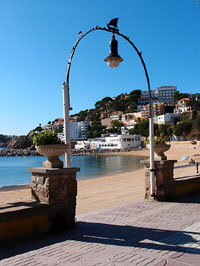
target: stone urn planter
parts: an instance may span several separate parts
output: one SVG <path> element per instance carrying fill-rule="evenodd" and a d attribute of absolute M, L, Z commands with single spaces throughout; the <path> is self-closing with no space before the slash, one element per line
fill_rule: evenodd
<path fill-rule="evenodd" d="M 43 162 L 43 167 L 46 168 L 63 168 L 63 163 L 59 158 L 59 156 L 65 154 L 68 148 L 68 145 L 66 144 L 48 144 L 46 145 L 40 145 L 36 146 L 36 151 L 37 149 L 38 153 L 47 157 L 47 160 Z"/>
<path fill-rule="evenodd" d="M 154 150 L 155 156 L 155 160 L 167 160 L 167 156 L 163 153 L 169 150 L 171 146 L 170 144 L 154 144 Z"/>

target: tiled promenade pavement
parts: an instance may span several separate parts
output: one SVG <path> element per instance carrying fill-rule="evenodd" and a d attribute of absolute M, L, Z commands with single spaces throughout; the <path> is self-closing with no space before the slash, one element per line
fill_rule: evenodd
<path fill-rule="evenodd" d="M 77 228 L 69 232 L 51 234 L 28 240 L 18 241 L 0 248 L 0 266 L 27 266 L 66 265 L 89 266 L 94 265 L 98 266 L 139 265 L 167 265 L 171 266 L 188 265 L 200 265 L 200 194 L 192 197 L 188 198 L 183 202 L 150 202 L 142 201 L 112 208 L 97 212 L 77 216 Z"/>

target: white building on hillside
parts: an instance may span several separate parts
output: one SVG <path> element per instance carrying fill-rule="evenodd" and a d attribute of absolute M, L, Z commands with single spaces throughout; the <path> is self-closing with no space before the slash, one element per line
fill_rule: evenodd
<path fill-rule="evenodd" d="M 78 122 L 79 133 L 80 135 L 78 136 L 82 139 L 86 139 L 87 137 L 86 135 L 89 129 L 90 123 L 91 122 L 85 121 L 80 121 L 82 122 Z"/>
<path fill-rule="evenodd" d="M 70 122 L 70 136 L 71 140 L 75 140 L 79 139 L 79 138 L 80 133 L 79 135 L 79 129 L 78 122 Z"/>
<path fill-rule="evenodd" d="M 82 140 L 86 139 L 86 135 L 89 130 L 90 123 L 87 121 L 76 122 L 74 121 L 75 122 L 70 122 L 70 139 L 73 141 Z M 62 132 L 58 134 L 59 137 L 63 142 L 64 138 L 64 133 Z"/>
<path fill-rule="evenodd" d="M 90 147 L 90 149 L 106 149 L 113 150 L 115 149 L 120 150 L 124 150 L 138 148 L 141 146 L 141 136 L 139 135 L 131 135 L 125 134 L 127 135 L 117 135 L 105 137 L 101 138 L 89 139 Z"/>
<path fill-rule="evenodd" d="M 191 112 L 192 110 L 190 104 L 189 106 L 190 100 L 189 98 L 183 98 L 179 100 L 175 107 L 174 113 L 180 113 Z"/>
<path fill-rule="evenodd" d="M 70 122 L 70 136 L 71 140 L 73 140 L 86 139 L 86 135 L 89 129 L 90 123 L 87 121 L 83 121 L 79 122 Z"/>
<path fill-rule="evenodd" d="M 163 124 L 168 122 L 169 123 L 173 125 L 175 125 L 180 118 L 180 114 L 178 113 L 167 113 L 165 114 L 153 117 L 154 123 L 157 124 Z"/>

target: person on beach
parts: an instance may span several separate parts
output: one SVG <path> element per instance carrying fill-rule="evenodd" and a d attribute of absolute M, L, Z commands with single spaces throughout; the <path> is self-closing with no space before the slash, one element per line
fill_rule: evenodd
<path fill-rule="evenodd" d="M 195 159 L 194 161 L 191 157 L 191 162 L 190 160 L 189 164 L 195 164 Z"/>

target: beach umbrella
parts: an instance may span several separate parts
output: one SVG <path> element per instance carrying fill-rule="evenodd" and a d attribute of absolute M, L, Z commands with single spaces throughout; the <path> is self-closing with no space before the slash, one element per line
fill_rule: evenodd
<path fill-rule="evenodd" d="M 181 158 L 181 161 L 187 160 L 189 157 L 190 156 L 185 156 Z"/>

